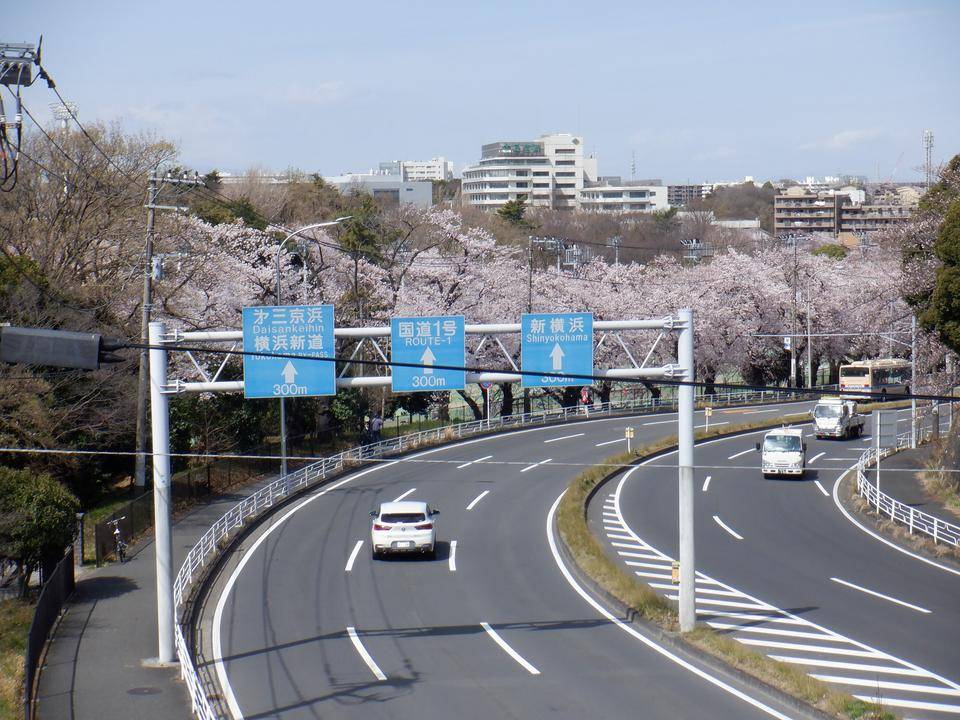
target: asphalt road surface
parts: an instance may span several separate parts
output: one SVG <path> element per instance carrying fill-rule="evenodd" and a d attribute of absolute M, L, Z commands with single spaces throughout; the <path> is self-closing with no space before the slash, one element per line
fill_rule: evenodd
<path fill-rule="evenodd" d="M 551 513 L 569 480 L 589 465 L 624 449 L 624 427 L 636 427 L 636 444 L 676 432 L 676 414 L 623 419 L 602 419 L 472 440 L 359 471 L 270 516 L 239 548 L 216 581 L 202 619 L 203 641 L 211 647 L 213 674 L 233 717 L 255 718 L 615 718 L 744 718 L 793 717 L 755 694 L 677 658 L 592 604 L 566 572 L 552 544 Z M 442 512 L 436 521 L 441 545 L 437 559 L 372 560 L 369 545 L 370 509 L 401 496 L 428 502 Z M 712 424 L 757 420 L 786 409 L 769 407 L 714 412 Z M 676 503 L 665 493 L 659 511 L 664 517 L 676 515 Z"/>

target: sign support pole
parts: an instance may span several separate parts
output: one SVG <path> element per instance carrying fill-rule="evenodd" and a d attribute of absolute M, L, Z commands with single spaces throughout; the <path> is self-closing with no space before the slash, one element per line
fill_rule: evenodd
<path fill-rule="evenodd" d="M 681 385 L 678 390 L 679 527 L 679 554 L 680 568 L 679 613 L 681 632 L 693 631 L 696 622 L 695 593 L 694 497 L 694 387 L 690 385 Z M 682 325 L 678 339 L 678 363 L 683 372 L 682 379 L 686 382 L 695 381 L 693 313 L 691 309 L 681 309 L 678 314 Z"/>
<path fill-rule="evenodd" d="M 164 325 L 160 322 L 150 322 L 149 327 L 149 354 L 153 481 L 158 634 L 158 664 L 164 664 L 176 662 L 174 642 L 174 612 L 171 516 L 171 504 L 169 438 L 169 399 L 164 391 L 167 384 L 167 351 L 160 347 L 164 341 Z"/>

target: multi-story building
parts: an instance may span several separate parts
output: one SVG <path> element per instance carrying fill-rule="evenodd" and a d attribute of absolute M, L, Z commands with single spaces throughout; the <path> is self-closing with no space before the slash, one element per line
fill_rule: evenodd
<path fill-rule="evenodd" d="M 667 202 L 672 207 L 684 207 L 691 202 L 705 198 L 709 193 L 707 186 L 702 184 L 686 184 L 684 185 L 671 185 L 667 186 Z"/>
<path fill-rule="evenodd" d="M 651 212 L 668 209 L 668 188 L 662 185 L 650 185 L 643 181 L 624 181 L 618 177 L 604 177 L 603 182 L 589 183 L 579 192 L 579 208 L 584 211 L 601 212 Z"/>
<path fill-rule="evenodd" d="M 482 145 L 480 162 L 464 168 L 462 176 L 462 195 L 464 204 L 487 209 L 496 209 L 508 202 L 523 197 L 531 206 L 555 209 L 577 209 L 578 196 L 585 183 L 596 179 L 597 162 L 595 158 L 585 157 L 582 138 L 567 133 L 545 135 L 533 141 L 503 141 Z"/>
<path fill-rule="evenodd" d="M 404 180 L 398 175 L 374 173 L 349 173 L 323 178 L 328 183 L 336 187 L 342 193 L 347 193 L 354 189 L 369 193 L 379 202 L 396 205 L 409 204 L 424 208 L 431 207 L 433 200 L 432 183 L 420 181 L 409 182 Z"/>
<path fill-rule="evenodd" d="M 892 224 L 902 222 L 909 218 L 915 207 L 912 194 L 905 193 L 906 202 L 869 202 L 862 189 L 847 187 L 837 191 L 810 193 L 798 185 L 775 197 L 774 208 L 774 236 L 794 234 L 819 233 L 828 234 L 843 239 L 862 238 L 865 234 L 878 231 Z"/>
<path fill-rule="evenodd" d="M 407 160 L 396 160 L 388 162 L 380 162 L 379 167 L 380 171 L 399 176 L 406 182 L 425 181 L 441 181 L 453 179 L 453 162 L 441 157 L 425 161 Z"/>

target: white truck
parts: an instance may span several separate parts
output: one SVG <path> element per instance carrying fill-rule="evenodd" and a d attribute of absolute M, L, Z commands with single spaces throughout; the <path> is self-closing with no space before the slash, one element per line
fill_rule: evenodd
<path fill-rule="evenodd" d="M 865 421 L 865 416 L 858 413 L 857 402 L 839 397 L 822 397 L 818 402 L 812 412 L 815 428 L 816 438 L 848 438 L 859 437 L 863 432 Z"/>
<path fill-rule="evenodd" d="M 805 471 L 805 461 L 806 445 L 803 441 L 803 430 L 798 428 L 783 427 L 766 432 L 762 443 L 757 443 L 756 449 L 761 453 L 761 467 L 764 478 L 776 476 L 793 476 L 802 477 Z"/>

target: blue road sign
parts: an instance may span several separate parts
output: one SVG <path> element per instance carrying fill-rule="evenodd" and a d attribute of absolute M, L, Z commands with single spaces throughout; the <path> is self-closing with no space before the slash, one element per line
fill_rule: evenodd
<path fill-rule="evenodd" d="M 269 306 L 243 308 L 243 348 L 245 352 L 261 352 L 308 357 L 335 357 L 334 326 L 334 310 L 332 305 L 313 306 Z M 245 355 L 243 363 L 244 371 L 244 396 L 250 398 L 332 395 L 336 393 L 336 363 L 286 358 L 262 357 Z"/>
<path fill-rule="evenodd" d="M 464 389 L 466 372 L 462 370 L 445 370 L 431 367 L 435 365 L 443 365 L 461 367 L 465 366 L 465 322 L 463 316 L 433 316 L 429 317 L 396 317 L 391 319 L 391 356 L 393 361 L 423 365 L 425 367 L 392 367 L 392 388 L 394 392 L 453 390 Z"/>
<path fill-rule="evenodd" d="M 521 323 L 521 363 L 523 372 L 548 373 L 569 373 L 583 375 L 593 375 L 593 315 L 589 313 L 522 314 Z M 534 376 L 523 374 L 521 383 L 522 387 L 538 387 L 584 385 L 584 380 L 575 378 Z"/>

